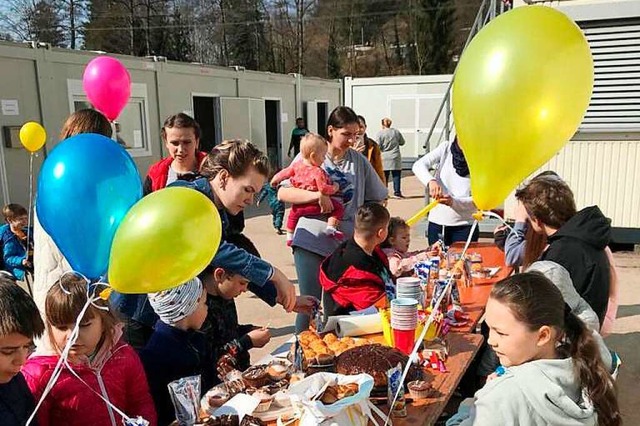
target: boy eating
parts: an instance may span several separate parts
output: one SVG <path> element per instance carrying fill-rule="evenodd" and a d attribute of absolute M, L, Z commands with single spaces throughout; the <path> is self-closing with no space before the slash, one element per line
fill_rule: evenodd
<path fill-rule="evenodd" d="M 20 370 L 33 350 L 33 339 L 42 335 L 44 329 L 44 325 L 37 308 L 32 298 L 12 280 L 0 274 L 0 424 L 4 426 L 23 426 L 35 408 L 35 401 Z"/>
<path fill-rule="evenodd" d="M 351 311 L 366 309 L 374 305 L 379 306 L 385 305 L 387 301 L 387 292 L 395 292 L 395 285 L 389 268 L 387 256 L 382 251 L 379 246 L 387 238 L 390 215 L 386 208 L 376 203 L 367 203 L 360 207 L 356 214 L 354 236 L 340 245 L 331 255 L 324 260 L 321 266 L 319 279 L 324 291 L 329 293 L 336 307 L 325 306 L 326 316 L 345 314 Z"/>

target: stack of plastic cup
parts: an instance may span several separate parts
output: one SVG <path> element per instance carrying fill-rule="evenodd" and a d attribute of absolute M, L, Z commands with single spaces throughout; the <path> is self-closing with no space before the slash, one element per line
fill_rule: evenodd
<path fill-rule="evenodd" d="M 415 331 L 417 327 L 418 319 L 417 311 L 418 307 L 418 301 L 414 298 L 397 298 L 391 301 L 391 327 L 393 332 L 394 342 L 394 346 L 405 354 L 409 355 L 413 348 L 415 341 Z"/>
<path fill-rule="evenodd" d="M 412 277 L 401 277 L 396 280 L 396 292 L 397 298 L 407 298 L 414 299 L 418 300 L 419 304 L 424 306 L 423 299 L 423 291 L 420 284 L 420 279 Z"/>

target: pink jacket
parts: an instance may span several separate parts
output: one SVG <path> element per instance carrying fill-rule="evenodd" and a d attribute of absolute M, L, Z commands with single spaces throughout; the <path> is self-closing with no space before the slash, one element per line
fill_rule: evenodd
<path fill-rule="evenodd" d="M 112 404 L 131 417 L 141 416 L 149 421 L 152 426 L 157 425 L 157 419 L 144 370 L 139 357 L 129 345 L 119 341 L 112 347 L 98 353 L 92 362 L 72 365 L 74 371 L 94 390 L 108 399 Z M 73 426 L 122 426 L 122 418 L 65 367 L 55 385 L 44 401 L 38 412 L 37 419 L 40 426 L 60 425 Z M 38 402 L 53 372 L 59 357 L 58 355 L 40 355 L 35 353 L 22 368 L 22 372 L 37 403 Z"/>

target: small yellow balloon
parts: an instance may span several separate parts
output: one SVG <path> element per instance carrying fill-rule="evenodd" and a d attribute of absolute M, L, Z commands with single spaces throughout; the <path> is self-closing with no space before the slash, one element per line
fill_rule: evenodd
<path fill-rule="evenodd" d="M 108 276 L 109 283 L 118 292 L 135 294 L 155 292 L 171 288 L 188 281 L 204 270 L 214 257 L 220 244 L 222 228 L 219 214 L 212 201 L 196 190 L 182 187 L 169 187 L 153 193 L 143 198 L 131 208 L 117 229 L 111 249 Z"/>
<path fill-rule="evenodd" d="M 21 128 L 19 134 L 20 140 L 22 144 L 28 151 L 32 153 L 37 151 L 43 147 L 46 141 L 46 131 L 39 123 L 35 122 L 26 122 Z"/>
<path fill-rule="evenodd" d="M 498 206 L 516 186 L 558 152 L 575 133 L 587 109 L 593 88 L 594 66 L 588 43 L 578 26 L 560 11 L 546 6 L 524 6 L 515 8 L 492 21 L 477 34 L 463 54 L 457 69 L 453 86 L 453 115 L 459 141 L 470 168 L 472 198 L 479 209 L 488 211 Z"/>

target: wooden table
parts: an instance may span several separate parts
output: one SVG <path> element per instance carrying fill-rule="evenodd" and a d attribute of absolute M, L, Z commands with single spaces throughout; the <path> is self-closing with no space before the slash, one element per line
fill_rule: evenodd
<path fill-rule="evenodd" d="M 479 349 L 484 338 L 478 334 L 469 334 L 451 333 L 447 335 L 450 351 L 446 364 L 448 372 L 443 373 L 427 370 L 427 379 L 433 387 L 432 394 L 429 398 L 407 404 L 407 418 L 392 418 L 393 425 L 397 426 L 412 425 L 433 425 L 441 415 L 449 400 Z M 388 405 L 379 406 L 383 412 L 388 413 Z"/>
<path fill-rule="evenodd" d="M 473 285 L 469 287 L 459 287 L 460 296 L 464 311 L 469 315 L 469 322 L 463 326 L 452 328 L 452 331 L 459 333 L 468 333 L 474 331 L 483 314 L 491 291 L 495 283 L 509 276 L 513 273 L 513 268 L 505 264 L 504 252 L 492 243 L 471 243 L 467 253 L 481 253 L 483 260 L 483 267 L 487 268 L 500 267 L 500 269 L 492 278 L 473 278 Z M 464 244 L 454 243 L 450 249 L 454 252 L 458 252 L 462 251 Z"/>

